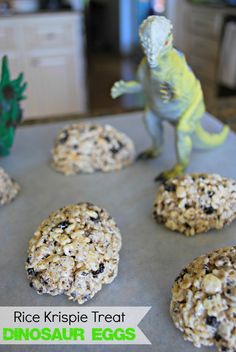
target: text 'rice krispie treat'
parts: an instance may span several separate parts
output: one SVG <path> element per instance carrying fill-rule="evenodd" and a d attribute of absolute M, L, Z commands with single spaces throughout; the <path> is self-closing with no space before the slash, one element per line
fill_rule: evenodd
<path fill-rule="evenodd" d="M 78 124 L 74 124 L 63 129 L 56 138 L 54 149 L 52 150 L 53 166 L 56 170 L 67 175 L 75 174 L 83 172 L 86 173 L 92 173 L 96 171 L 101 171 L 106 172 L 119 170 L 129 165 L 134 161 L 135 151 L 134 145 L 130 138 L 109 125 L 104 125 L 84 123 L 80 123 Z"/>
<path fill-rule="evenodd" d="M 70 300 L 74 300 L 81 304 L 92 298 L 97 292 L 101 290 L 103 284 L 108 284 L 112 282 L 116 276 L 118 271 L 119 253 L 121 246 L 121 237 L 120 232 L 115 222 L 106 210 L 100 208 L 90 203 L 82 203 L 75 205 L 69 205 L 54 212 L 45 220 L 44 220 L 35 233 L 29 244 L 28 255 L 26 266 L 27 274 L 30 281 L 30 285 L 40 294 L 46 293 L 52 295 L 66 294 Z"/>
<path fill-rule="evenodd" d="M 183 332 L 185 339 L 192 342 L 195 346 L 200 347 L 201 345 L 210 346 L 215 345 L 219 351 L 236 352 L 236 247 L 226 247 L 197 258 L 184 269 L 176 279 L 172 289 L 172 298 L 170 308 L 170 313 L 177 328 Z"/>
<path fill-rule="evenodd" d="M 17 182 L 10 177 L 1 167 L 0 170 L 0 206 L 7 204 L 14 200 L 20 190 L 20 187 Z"/>
<path fill-rule="evenodd" d="M 225 225 L 231 223 L 236 217 L 236 183 L 234 180 L 225 178 L 215 174 L 190 174 L 169 180 L 159 187 L 154 206 L 154 216 L 158 223 L 162 223 L 171 230 L 180 232 L 188 236 L 193 236 L 194 234 L 207 232 L 212 229 L 221 229 Z"/>

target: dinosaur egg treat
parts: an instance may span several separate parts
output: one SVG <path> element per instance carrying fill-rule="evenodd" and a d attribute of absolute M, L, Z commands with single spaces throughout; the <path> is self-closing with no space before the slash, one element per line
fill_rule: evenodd
<path fill-rule="evenodd" d="M 53 295 L 65 294 L 69 300 L 73 300 L 81 304 L 92 298 L 97 292 L 101 290 L 103 284 L 108 284 L 112 282 L 117 275 L 119 258 L 119 253 L 121 246 L 121 234 L 115 222 L 106 210 L 100 208 L 90 203 L 82 203 L 75 205 L 69 205 L 54 212 L 45 220 L 41 224 L 29 243 L 28 256 L 26 263 L 27 274 L 31 285 L 39 294 L 48 294 Z"/>
<path fill-rule="evenodd" d="M 163 125 L 163 121 L 168 121 L 175 129 L 177 162 L 171 169 L 163 172 L 157 176 L 156 181 L 162 181 L 183 174 L 189 163 L 193 146 L 206 149 L 216 147 L 222 144 L 228 136 L 229 129 L 226 125 L 219 134 L 210 134 L 201 127 L 201 121 L 205 112 L 205 107 L 203 95 L 200 83 L 188 65 L 184 56 L 182 53 L 173 48 L 173 41 L 172 24 L 168 19 L 162 16 L 150 16 L 141 24 L 139 33 L 141 45 L 145 55 L 138 68 L 136 80 L 127 82 L 122 80 L 115 83 L 111 90 L 111 94 L 114 99 L 124 94 L 142 92 L 146 96 L 145 119 L 145 124 L 151 137 L 152 143 L 151 147 L 140 154 L 139 157 L 143 159 L 158 157 L 161 153 L 164 140 Z"/>
<path fill-rule="evenodd" d="M 10 177 L 1 167 L 0 170 L 0 206 L 7 204 L 14 200 L 15 196 L 16 197 L 20 190 L 20 187 L 17 182 Z"/>
<path fill-rule="evenodd" d="M 225 178 L 215 174 L 191 174 L 169 180 L 160 186 L 158 190 L 154 206 L 154 216 L 158 223 L 162 223 L 171 230 L 180 232 L 188 236 L 192 236 L 198 233 L 206 232 L 212 229 L 221 229 L 225 225 L 233 221 L 236 217 L 236 183 L 234 180 Z"/>
<path fill-rule="evenodd" d="M 54 148 L 52 152 L 54 168 L 58 171 L 68 175 L 84 172 L 85 173 L 92 173 L 96 171 L 101 171 L 106 172 L 119 170 L 129 165 L 133 162 L 135 154 L 134 144 L 125 134 L 108 125 L 78 123 L 67 127 L 60 131 L 56 139 Z"/>
<path fill-rule="evenodd" d="M 184 269 L 176 279 L 172 289 L 172 298 L 170 308 L 170 313 L 177 328 L 183 332 L 184 339 L 190 341 L 197 347 L 214 345 L 218 351 L 234 352 L 236 345 L 236 247 L 227 247 L 197 258 Z"/>

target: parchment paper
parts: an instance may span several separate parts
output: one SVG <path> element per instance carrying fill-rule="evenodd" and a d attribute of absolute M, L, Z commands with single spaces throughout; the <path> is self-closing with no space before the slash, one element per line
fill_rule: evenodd
<path fill-rule="evenodd" d="M 90 201 L 107 209 L 116 220 L 123 236 L 123 245 L 118 276 L 111 285 L 107 285 L 86 305 L 95 306 L 153 306 L 141 325 L 145 333 L 152 342 L 152 346 L 53 346 L 0 346 L 0 352 L 29 352 L 33 351 L 62 352 L 172 352 L 193 352 L 198 350 L 189 343 L 184 341 L 180 333 L 174 326 L 169 315 L 170 289 L 175 278 L 184 265 L 199 255 L 223 246 L 236 244 L 236 222 L 222 231 L 214 231 L 188 239 L 180 234 L 174 233 L 155 223 L 152 217 L 152 206 L 157 186 L 152 180 L 161 171 L 172 166 L 175 162 L 174 131 L 170 125 L 165 125 L 165 146 L 162 156 L 156 160 L 136 163 L 130 167 L 117 173 L 67 176 L 57 173 L 50 167 L 50 151 L 56 132 L 66 124 L 64 122 L 26 127 L 22 127 L 17 130 L 15 143 L 11 156 L 0 160 L 0 164 L 20 183 L 22 190 L 18 198 L 11 204 L 0 209 L 0 306 L 27 306 L 76 306 L 76 303 L 69 302 L 65 296 L 52 297 L 47 295 L 39 296 L 28 284 L 24 268 L 24 264 L 28 242 L 41 221 L 54 210 L 69 203 L 84 201 Z M 208 152 L 194 151 L 188 172 L 216 172 L 228 177 L 236 178 L 235 158 L 236 154 L 236 137 L 232 132 L 229 139 L 223 146 Z M 138 152 L 149 146 L 150 140 L 144 128 L 140 112 L 112 117 L 98 118 L 95 122 L 109 123 L 127 133 L 135 142 Z M 211 131 L 219 131 L 220 123 L 208 116 L 205 122 Z M 208 347 L 200 351 L 209 351 Z"/>

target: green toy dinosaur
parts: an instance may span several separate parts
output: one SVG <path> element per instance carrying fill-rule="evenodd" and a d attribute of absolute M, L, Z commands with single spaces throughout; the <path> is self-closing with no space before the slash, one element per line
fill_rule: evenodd
<path fill-rule="evenodd" d="M 24 77 L 22 73 L 14 80 L 10 80 L 10 75 L 7 56 L 4 56 L 2 60 L 2 66 L 0 86 L 0 156 L 4 156 L 8 155 L 13 144 L 14 138 L 15 130 L 17 126 L 20 122 L 22 118 L 22 111 L 20 107 L 20 101 L 26 98 L 23 95 L 27 85 L 24 81 L 23 83 Z"/>
<path fill-rule="evenodd" d="M 169 20 L 162 16 L 149 16 L 142 24 L 139 31 L 142 46 L 146 55 L 140 63 L 137 74 L 137 81 L 123 82 L 125 81 L 119 81 L 114 84 L 111 91 L 112 97 L 116 98 L 125 93 L 130 93 L 143 92 L 146 97 L 146 101 L 145 120 L 148 131 L 152 139 L 152 147 L 140 154 L 139 157 L 144 159 L 157 157 L 160 153 L 163 142 L 163 121 L 167 121 L 175 127 L 176 133 L 176 144 L 177 164 L 171 169 L 160 174 L 155 180 L 162 181 L 169 178 L 178 176 L 184 172 L 189 163 L 192 147 L 195 146 L 199 148 L 212 148 L 218 146 L 224 142 L 229 132 L 229 127 L 225 126 L 219 134 L 211 134 L 206 132 L 201 126 L 200 122 L 205 112 L 205 108 L 203 95 L 200 83 L 191 70 L 186 61 L 184 55 L 173 48 L 172 24 Z"/>

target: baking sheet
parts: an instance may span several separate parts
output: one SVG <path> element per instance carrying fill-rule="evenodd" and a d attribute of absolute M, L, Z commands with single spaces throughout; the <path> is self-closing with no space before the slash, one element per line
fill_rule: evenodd
<path fill-rule="evenodd" d="M 14 203 L 0 209 L 0 306 L 76 306 L 76 303 L 69 302 L 64 295 L 55 297 L 45 295 L 39 296 L 28 284 L 24 268 L 24 264 L 28 242 L 41 221 L 52 211 L 69 203 L 84 201 L 90 201 L 107 209 L 116 220 L 123 236 L 123 245 L 118 276 L 111 285 L 106 285 L 86 306 L 153 306 L 141 325 L 153 346 L 4 346 L 0 346 L 0 352 L 63 351 L 68 352 L 133 352 L 137 351 L 148 352 L 193 352 L 199 350 L 183 340 L 181 334 L 174 326 L 169 315 L 170 289 L 175 278 L 184 265 L 199 255 L 223 246 L 236 244 L 236 222 L 222 231 L 214 231 L 188 239 L 180 234 L 174 233 L 155 223 L 152 217 L 152 206 L 157 187 L 153 181 L 154 177 L 163 170 L 172 166 L 175 162 L 174 145 L 174 132 L 171 126 L 165 125 L 165 145 L 162 156 L 156 160 L 136 163 L 130 167 L 117 173 L 67 176 L 57 173 L 50 167 L 50 151 L 55 134 L 66 123 L 55 123 L 42 125 L 21 127 L 17 130 L 15 143 L 10 157 L 0 159 L 0 164 L 21 184 L 22 191 Z M 236 136 L 232 133 L 223 146 L 208 152 L 193 152 L 189 172 L 216 172 L 228 177 L 236 178 L 235 156 L 236 150 Z M 137 151 L 141 151 L 151 143 L 143 125 L 140 112 L 112 117 L 98 118 L 96 122 L 109 123 L 127 133 L 135 142 Z M 220 123 L 208 116 L 204 122 L 211 131 L 219 131 Z M 200 351 L 209 351 L 208 347 Z"/>

